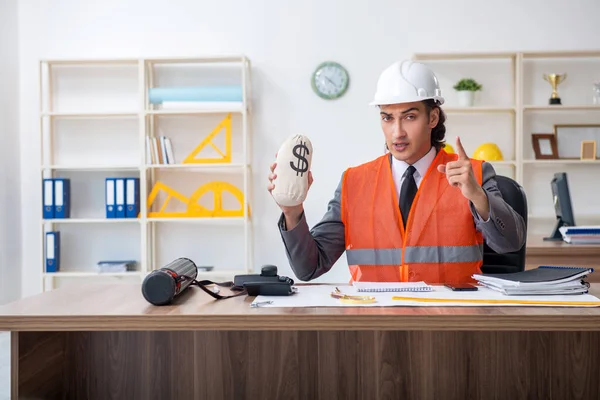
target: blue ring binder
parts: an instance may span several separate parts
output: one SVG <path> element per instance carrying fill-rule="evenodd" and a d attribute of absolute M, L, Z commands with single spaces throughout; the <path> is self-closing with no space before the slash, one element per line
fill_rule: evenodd
<path fill-rule="evenodd" d="M 566 266 L 539 266 L 539 268 L 558 269 L 576 269 L 589 270 L 592 272 L 594 272 L 594 268 L 590 267 L 584 267 Z"/>

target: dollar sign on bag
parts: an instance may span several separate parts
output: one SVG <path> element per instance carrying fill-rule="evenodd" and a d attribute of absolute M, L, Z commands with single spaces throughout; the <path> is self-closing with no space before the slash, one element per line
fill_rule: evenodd
<path fill-rule="evenodd" d="M 293 149 L 293 153 L 296 158 L 297 156 L 297 166 L 291 161 L 290 164 L 291 168 L 296 171 L 296 176 L 300 174 L 301 178 L 308 169 L 308 161 L 305 157 L 309 152 L 307 146 L 302 141 L 301 144 L 297 144 Z"/>

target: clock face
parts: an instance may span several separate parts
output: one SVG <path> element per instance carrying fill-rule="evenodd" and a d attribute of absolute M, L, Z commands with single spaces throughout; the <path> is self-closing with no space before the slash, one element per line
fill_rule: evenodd
<path fill-rule="evenodd" d="M 333 62 L 324 62 L 317 67 L 312 77 L 312 87 L 316 94 L 325 99 L 335 99 L 341 97 L 347 90 L 349 82 L 349 77 L 347 71 L 340 64 Z"/>

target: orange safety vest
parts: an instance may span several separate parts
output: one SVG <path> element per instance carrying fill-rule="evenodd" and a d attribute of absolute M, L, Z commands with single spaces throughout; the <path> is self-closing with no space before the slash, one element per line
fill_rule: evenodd
<path fill-rule="evenodd" d="M 440 150 L 422 180 L 410 210 L 406 228 L 403 223 L 391 170 L 390 155 L 384 155 L 370 162 L 347 170 L 344 175 L 341 198 L 341 214 L 345 229 L 346 256 L 353 281 L 388 282 L 423 281 L 433 284 L 475 282 L 471 277 L 474 273 L 481 273 L 483 254 L 483 235 L 476 230 L 468 201 L 462 194 L 459 188 L 450 185 L 445 175 L 437 170 L 438 165 L 457 160 L 457 155 Z M 480 186 L 482 181 L 482 161 L 471 159 L 474 174 Z"/>

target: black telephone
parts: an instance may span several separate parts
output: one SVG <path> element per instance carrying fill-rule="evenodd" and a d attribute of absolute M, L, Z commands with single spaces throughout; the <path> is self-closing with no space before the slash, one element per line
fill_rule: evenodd
<path fill-rule="evenodd" d="M 277 275 L 277 267 L 273 265 L 265 265 L 261 267 L 261 274 L 256 274 L 238 275 L 234 276 L 234 289 L 241 290 L 246 289 L 248 296 L 255 296 L 262 295 L 269 296 L 282 296 L 295 294 L 297 290 L 293 286 L 294 282 L 291 278 Z"/>

